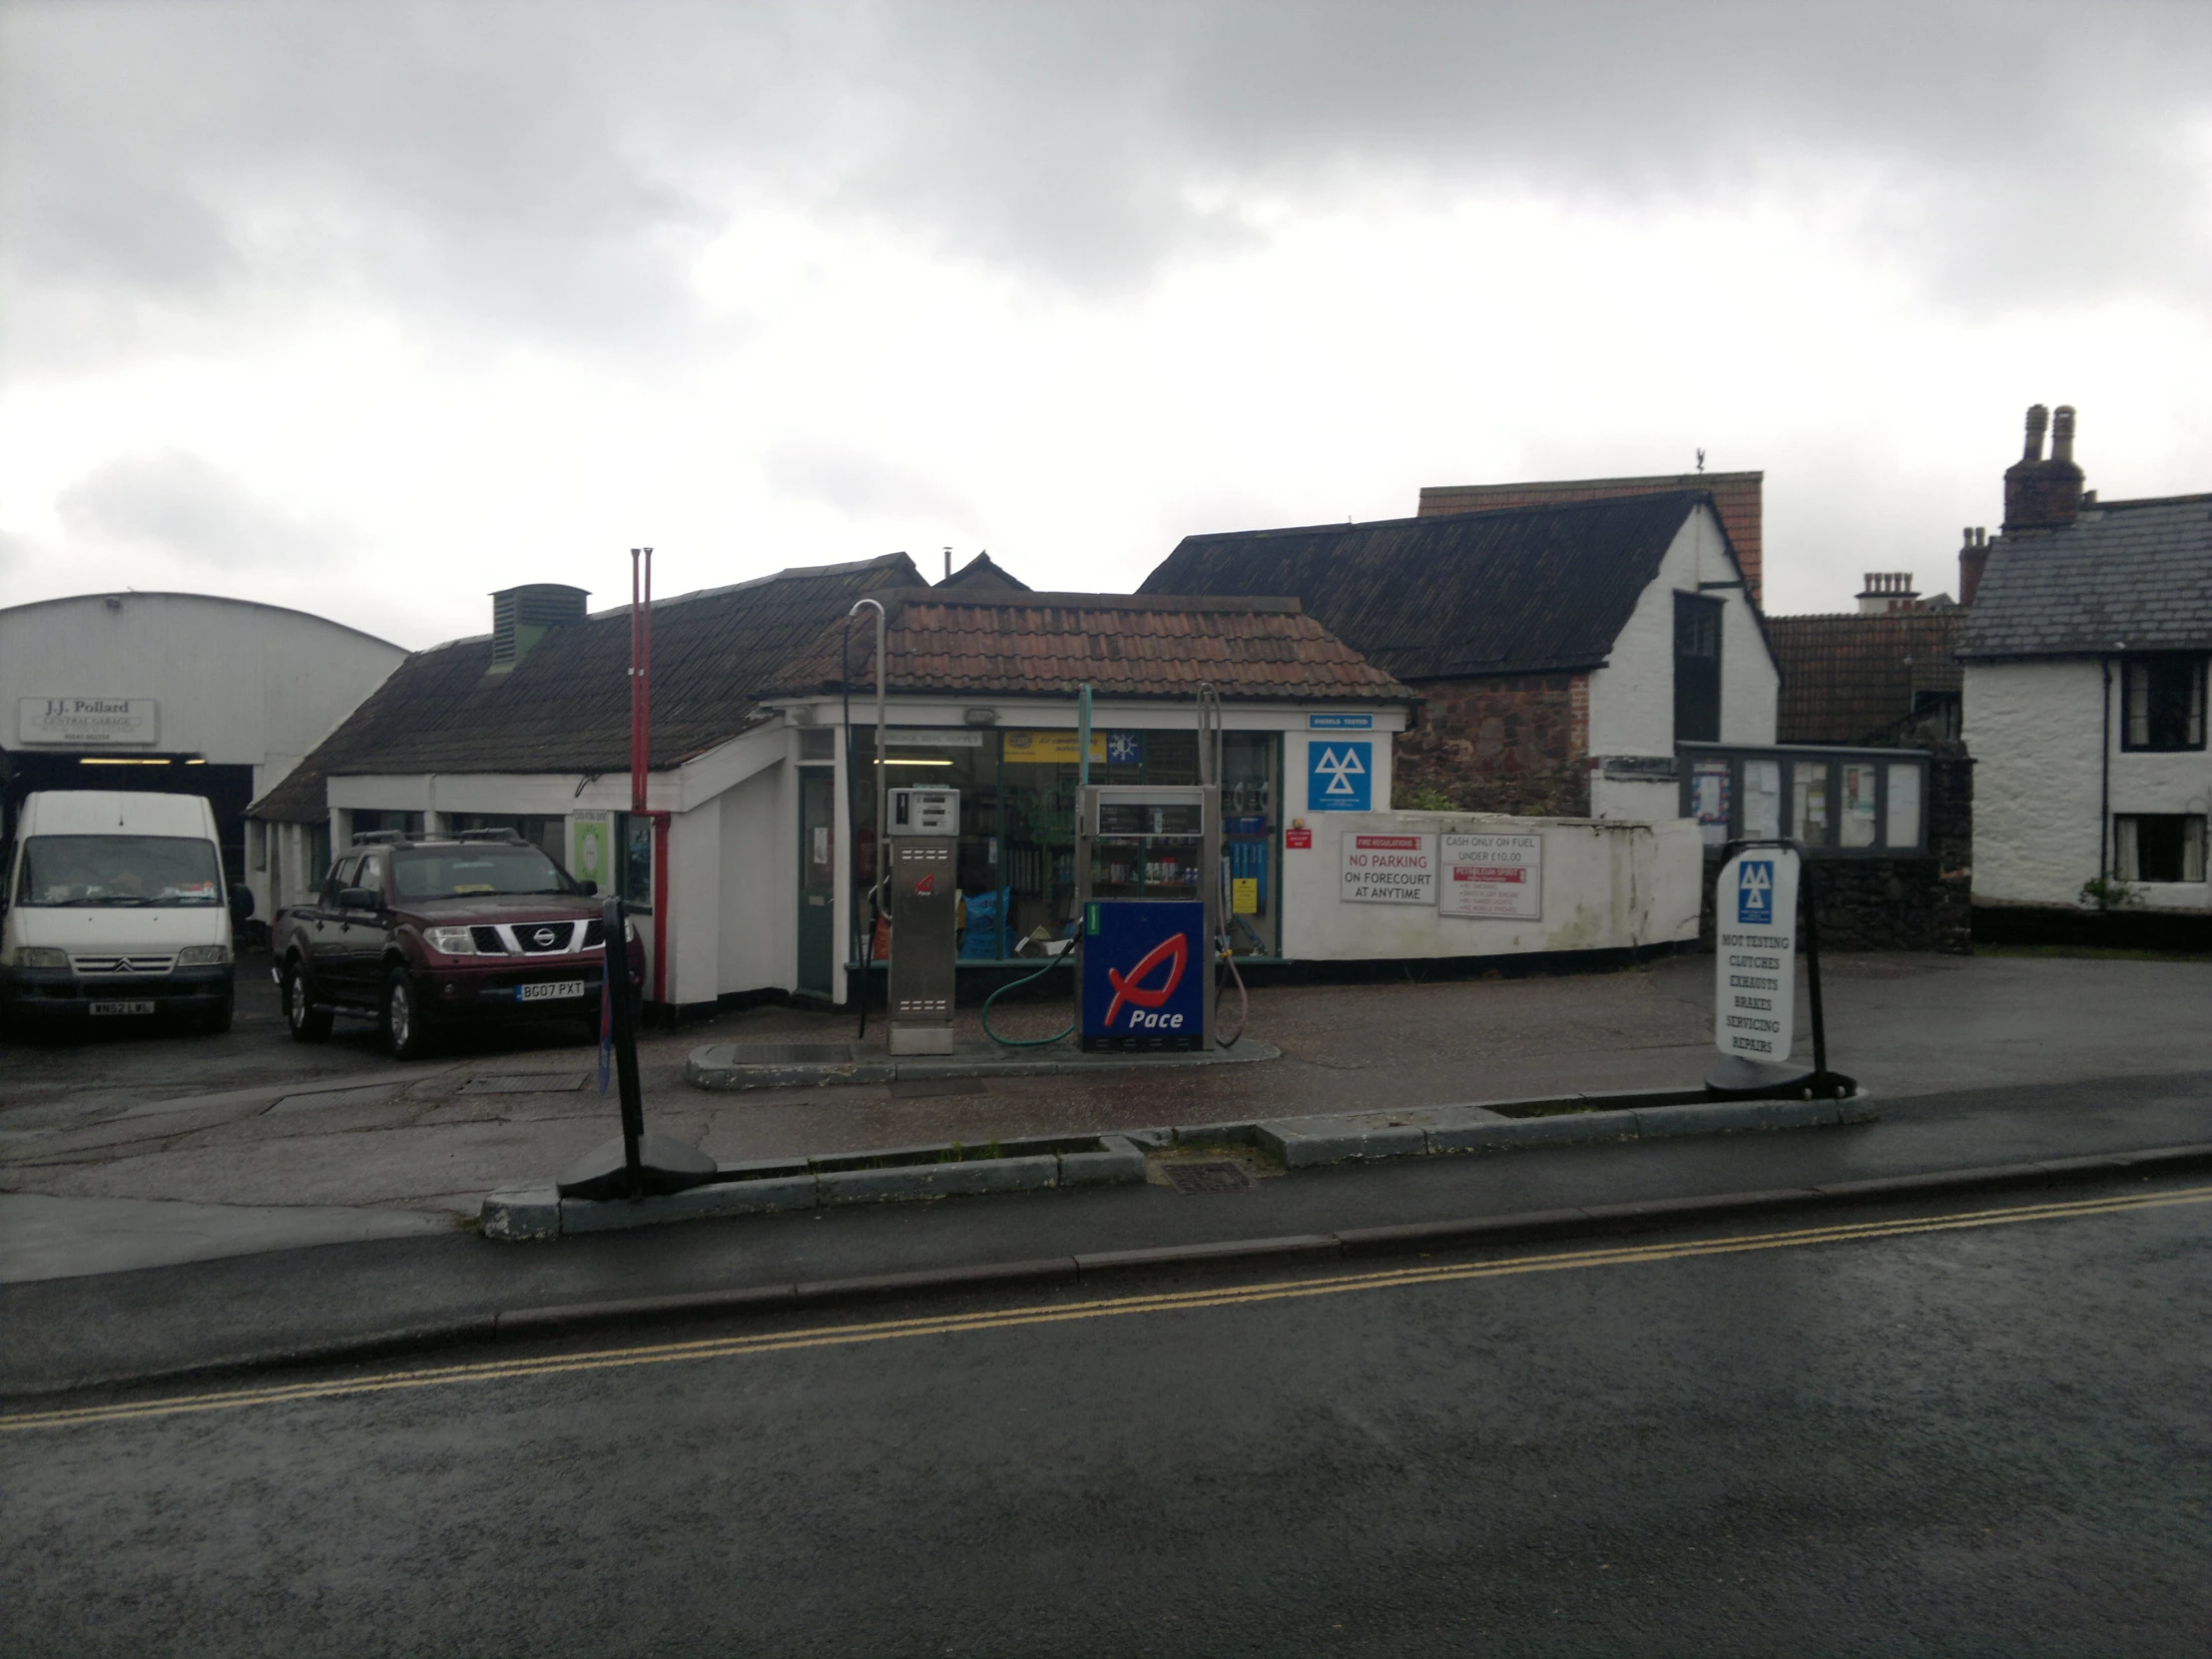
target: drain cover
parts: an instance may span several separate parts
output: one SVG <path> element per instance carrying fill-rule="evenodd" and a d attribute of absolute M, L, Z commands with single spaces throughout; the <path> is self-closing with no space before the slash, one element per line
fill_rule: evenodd
<path fill-rule="evenodd" d="M 571 1092 L 583 1089 L 591 1074 L 562 1072 L 488 1075 L 472 1077 L 463 1084 L 458 1092 L 465 1095 Z"/>
<path fill-rule="evenodd" d="M 1170 1163 L 1164 1166 L 1167 1179 L 1180 1193 L 1206 1193 L 1244 1191 L 1250 1187 L 1250 1178 L 1241 1166 L 1233 1162 Z"/>
<path fill-rule="evenodd" d="M 846 1065 L 854 1062 L 853 1044 L 827 1042 L 742 1042 L 730 1045 L 726 1065 Z"/>

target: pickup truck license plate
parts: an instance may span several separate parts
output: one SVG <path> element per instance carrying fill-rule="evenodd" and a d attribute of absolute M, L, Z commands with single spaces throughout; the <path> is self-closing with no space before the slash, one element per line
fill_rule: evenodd
<path fill-rule="evenodd" d="M 516 999 L 521 1002 L 527 1002 L 575 998 L 581 998 L 586 993 L 586 985 L 583 979 L 525 984 L 516 987 Z"/>
<path fill-rule="evenodd" d="M 89 1012 L 95 1016 L 125 1016 L 150 1015 L 156 1012 L 156 1004 L 151 1000 L 99 1000 L 90 1003 Z"/>

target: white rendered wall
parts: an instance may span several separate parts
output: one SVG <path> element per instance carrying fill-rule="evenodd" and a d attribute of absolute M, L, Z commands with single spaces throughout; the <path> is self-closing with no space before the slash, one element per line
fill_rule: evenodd
<path fill-rule="evenodd" d="M 1689 514 L 1608 654 L 1608 662 L 1589 675 L 1588 755 L 1671 759 L 1674 754 L 1674 593 L 1702 593 L 1722 603 L 1721 715 L 1720 742 L 1771 746 L 1777 738 L 1779 675 L 1753 608 L 1741 586 L 1701 589 L 1701 584 L 1732 582 L 1741 574 L 1727 550 L 1718 520 L 1703 507 Z M 1679 786 L 1670 782 L 1607 780 L 1598 772 L 1591 780 L 1591 810 L 1597 818 L 1645 821 L 1674 818 L 1679 812 Z"/>
<path fill-rule="evenodd" d="M 1963 673 L 1962 730 L 1974 767 L 1972 891 L 1978 900 L 2075 905 L 2082 884 L 2098 873 L 2100 840 L 2102 674 L 2094 660 L 1966 665 Z"/>
<path fill-rule="evenodd" d="M 719 993 L 722 916 L 725 900 L 722 882 L 722 797 L 671 818 L 669 832 L 667 918 L 669 937 L 666 958 L 668 987 L 652 986 L 649 993 L 657 1000 L 682 1004 L 714 1001 Z"/>
<path fill-rule="evenodd" d="M 1316 815 L 1313 847 L 1283 851 L 1284 955 L 1301 960 L 1345 960 L 1466 956 L 1616 948 L 1692 939 L 1698 931 L 1703 845 L 1691 820 L 1639 824 L 1474 814 L 1376 813 Z M 1392 834 L 1499 832 L 1541 835 L 1543 842 L 1541 917 L 1536 921 L 1444 915 L 1434 906 L 1346 902 L 1342 894 L 1341 834 L 1348 831 Z"/>
<path fill-rule="evenodd" d="M 2212 798 L 2212 752 L 2132 753 L 2120 749 L 2123 714 L 2119 663 L 2113 664 L 2108 717 L 2102 664 L 2087 659 L 1994 664 L 1969 663 L 1964 670 L 1963 731 L 1975 764 L 1973 894 L 1978 899 L 2076 905 L 2082 884 L 2098 873 L 2107 761 L 2110 814 L 2207 814 Z M 2212 883 L 2138 883 L 2135 900 L 2146 908 L 2212 908 Z"/>
<path fill-rule="evenodd" d="M 747 780 L 721 799 L 719 995 L 764 989 L 793 989 L 796 983 L 796 912 L 800 898 L 797 879 L 796 802 L 787 802 L 790 767 L 778 765 Z"/>

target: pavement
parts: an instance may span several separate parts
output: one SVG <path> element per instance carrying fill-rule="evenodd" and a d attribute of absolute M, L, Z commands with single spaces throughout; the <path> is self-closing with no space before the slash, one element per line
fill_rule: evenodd
<path fill-rule="evenodd" d="M 595 1090 L 595 1050 L 558 1026 L 479 1034 L 425 1064 L 399 1065 L 382 1055 L 367 1024 L 341 1021 L 331 1043 L 300 1045 L 284 1035 L 273 986 L 248 963 L 236 1027 L 221 1038 L 135 1031 L 0 1052 L 0 1283 L 156 1266 L 341 1239 L 403 1238 L 467 1225 L 491 1189 L 557 1171 L 615 1130 L 615 1102 Z M 649 1122 L 727 1162 L 948 1141 L 1091 1133 L 1152 1125 L 1428 1106 L 1556 1092 L 1671 1087 L 1699 1081 L 1710 1058 L 1711 958 L 1684 956 L 1607 974 L 1413 984 L 1273 987 L 1253 992 L 1248 1036 L 1282 1051 L 1272 1062 L 1148 1073 L 928 1079 L 719 1095 L 685 1085 L 686 1060 L 704 1044 L 851 1041 L 850 1018 L 779 1006 L 745 1010 L 647 1036 L 640 1048 Z M 2212 1070 L 2212 963 L 1834 954 L 1826 962 L 1832 1058 L 1883 1103 L 1949 1091 Z M 1010 1035 L 1047 1034 L 1066 1020 L 1063 1003 L 1000 1006 Z M 982 1040 L 971 1012 L 958 1030 L 963 1043 Z"/>

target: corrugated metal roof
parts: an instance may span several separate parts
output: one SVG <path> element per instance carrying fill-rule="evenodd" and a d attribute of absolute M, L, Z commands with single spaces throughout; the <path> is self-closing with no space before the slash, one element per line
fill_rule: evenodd
<path fill-rule="evenodd" d="M 1602 664 L 1689 512 L 1711 503 L 1702 492 L 1680 491 L 1657 495 L 1544 505 L 1466 514 L 1187 537 L 1143 583 L 1140 593 L 1288 595 L 1354 649 L 1401 680 L 1589 669 Z"/>
<path fill-rule="evenodd" d="M 1919 693 L 1957 693 L 1962 672 L 1953 655 L 1966 612 L 1950 610 L 1881 615 L 1839 614 L 1766 618 L 1768 635 L 1781 677 L 1777 731 L 1781 743 L 1857 743 L 1869 741 L 1914 714 Z"/>
<path fill-rule="evenodd" d="M 1125 699 L 1188 698 L 1206 681 L 1226 700 L 1411 701 L 1415 694 L 1371 664 L 1288 599 L 948 591 L 940 587 L 924 595 L 900 596 L 891 603 L 886 623 L 887 683 L 897 693 L 1069 697 L 1085 682 L 1101 697 Z M 778 688 L 795 696 L 837 686 L 842 627 L 831 627 L 778 678 Z M 856 623 L 852 631 L 852 674 L 854 687 L 873 686 L 873 630 Z"/>
<path fill-rule="evenodd" d="M 2083 508 L 2072 525 L 2045 530 L 2011 532 L 1993 539 L 1959 650 L 1969 660 L 2179 649 L 2212 650 L 2212 494 L 2105 503 Z"/>
<path fill-rule="evenodd" d="M 491 637 L 461 640 L 413 655 L 280 784 L 250 810 L 257 818 L 313 823 L 325 816 L 326 780 L 331 776 L 619 772 L 629 768 L 630 614 L 621 608 L 551 631 L 507 674 L 491 677 Z M 865 592 L 926 586 L 909 558 L 898 554 L 845 565 L 789 571 L 750 583 L 657 600 L 653 608 L 652 768 L 672 768 L 739 735 L 757 718 L 756 689 Z"/>

